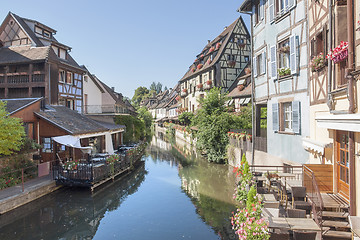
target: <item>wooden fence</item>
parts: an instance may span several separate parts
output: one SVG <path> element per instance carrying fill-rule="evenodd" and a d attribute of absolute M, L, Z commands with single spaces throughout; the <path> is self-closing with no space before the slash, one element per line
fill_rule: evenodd
<path fill-rule="evenodd" d="M 304 164 L 304 166 L 305 166 L 313 172 L 318 186 L 320 192 L 325 193 L 332 193 L 333 191 L 333 165 L 327 164 Z"/>

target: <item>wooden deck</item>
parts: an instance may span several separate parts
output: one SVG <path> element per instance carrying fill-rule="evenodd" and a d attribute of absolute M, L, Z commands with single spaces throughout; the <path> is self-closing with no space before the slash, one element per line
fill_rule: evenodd
<path fill-rule="evenodd" d="M 325 210 L 326 209 L 335 209 L 339 211 L 342 209 L 347 209 L 349 208 L 349 204 L 342 198 L 339 195 L 331 193 L 321 193 L 321 194 L 323 201 Z"/>

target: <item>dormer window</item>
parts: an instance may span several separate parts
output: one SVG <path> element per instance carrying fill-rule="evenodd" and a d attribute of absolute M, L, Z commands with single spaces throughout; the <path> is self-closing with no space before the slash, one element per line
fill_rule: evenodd
<path fill-rule="evenodd" d="M 49 38 L 51 37 L 51 33 L 47 31 L 44 30 L 43 32 L 43 36 Z"/>
<path fill-rule="evenodd" d="M 35 26 L 35 33 L 36 33 L 43 36 L 43 37 L 47 38 L 51 38 L 51 33 L 49 31 L 45 30 L 44 29 L 37 26 Z"/>

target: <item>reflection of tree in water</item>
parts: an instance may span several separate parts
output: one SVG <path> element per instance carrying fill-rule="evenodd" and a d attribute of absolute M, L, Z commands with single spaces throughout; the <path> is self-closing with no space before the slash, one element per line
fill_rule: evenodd
<path fill-rule="evenodd" d="M 110 184 L 105 186 L 98 191 L 92 194 L 87 190 L 81 189 L 63 189 L 42 198 L 36 201 L 0 217 L 0 239 L 72 239 L 92 239 L 96 232 L 101 220 L 107 212 L 116 210 L 126 198 L 136 192 L 144 180 L 147 173 L 144 162 L 140 162 L 134 171 Z M 10 227 L 9 222 L 10 219 L 12 223 Z"/>
<path fill-rule="evenodd" d="M 232 197 L 235 186 L 235 179 L 230 169 L 230 172 L 227 166 L 207 163 L 206 159 L 202 159 L 193 154 L 194 150 L 185 146 L 180 146 L 173 144 L 170 151 L 166 151 L 158 147 L 157 140 L 153 140 L 147 150 L 155 161 L 174 161 L 178 164 L 179 175 L 181 182 L 182 189 L 191 200 L 196 209 L 196 213 L 201 217 L 204 222 L 211 226 L 221 239 L 236 239 L 235 235 L 230 222 L 231 212 L 235 210 L 235 202 L 232 201 Z"/>

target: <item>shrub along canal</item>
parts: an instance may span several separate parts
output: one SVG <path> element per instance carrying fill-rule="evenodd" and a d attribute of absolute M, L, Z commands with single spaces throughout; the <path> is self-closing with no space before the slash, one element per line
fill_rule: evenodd
<path fill-rule="evenodd" d="M 235 210 L 234 202 L 232 198 L 235 186 L 234 175 L 231 168 L 225 165 L 209 164 L 204 158 L 196 157 L 197 153 L 180 144 L 172 145 L 159 138 L 153 137 L 145 155 L 134 171 L 112 183 L 103 186 L 92 194 L 89 190 L 78 188 L 64 188 L 6 214 L 0 216 L 0 239 L 129 239 L 236 239 L 230 223 L 231 212 Z"/>

